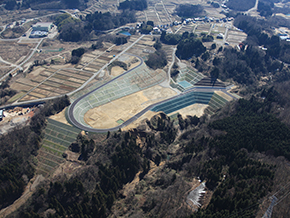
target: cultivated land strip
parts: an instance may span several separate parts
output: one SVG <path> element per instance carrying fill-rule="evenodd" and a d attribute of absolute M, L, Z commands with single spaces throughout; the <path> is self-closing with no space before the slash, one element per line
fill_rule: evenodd
<path fill-rule="evenodd" d="M 37 169 L 37 174 L 41 174 L 44 176 L 49 176 L 60 164 L 64 162 L 62 155 L 68 148 L 71 143 L 76 140 L 77 135 L 80 131 L 76 128 L 67 125 L 51 119 L 48 119 L 48 123 L 46 128 L 44 137 L 41 148 L 39 149 L 39 153 L 37 157 L 38 162 Z"/>

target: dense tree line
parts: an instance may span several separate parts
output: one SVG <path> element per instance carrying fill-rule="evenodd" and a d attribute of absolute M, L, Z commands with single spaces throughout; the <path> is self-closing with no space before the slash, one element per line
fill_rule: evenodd
<path fill-rule="evenodd" d="M 155 53 L 151 54 L 149 54 L 148 59 L 149 60 L 145 61 L 146 65 L 153 69 L 155 69 L 160 68 L 160 69 L 164 68 L 167 64 L 167 59 L 166 54 L 164 50 L 162 50 L 162 45 L 158 39 L 153 45 L 156 50 Z"/>
<path fill-rule="evenodd" d="M 85 53 L 85 49 L 83 48 L 80 48 L 72 50 L 71 57 L 70 63 L 71 62 L 73 64 L 77 64 L 81 58 L 84 53 Z"/>
<path fill-rule="evenodd" d="M 10 1 L 6 1 L 4 8 L 7 10 L 12 10 L 21 8 L 20 7 L 20 3 L 18 3 L 14 0 L 8 0 Z"/>
<path fill-rule="evenodd" d="M 177 15 L 184 18 L 187 18 L 191 17 L 191 18 L 205 15 L 205 12 L 202 6 L 198 4 L 199 5 L 185 4 L 180 4 L 176 7 L 176 11 L 175 9 Z"/>
<path fill-rule="evenodd" d="M 136 20 L 134 12 L 129 11 L 125 10 L 120 14 L 112 15 L 110 12 L 104 13 L 96 11 L 94 14 L 89 14 L 82 20 L 78 20 L 71 17 L 70 15 L 66 14 L 61 15 L 56 18 L 55 23 L 57 25 L 60 32 L 59 38 L 65 41 L 71 41 L 75 42 L 84 40 L 88 40 L 92 31 L 93 31 L 97 34 L 100 32 L 118 27 L 126 24 L 127 23 L 135 22 Z"/>
<path fill-rule="evenodd" d="M 213 69 L 218 69 L 220 79 L 225 80 L 231 78 L 238 83 L 250 85 L 251 84 L 256 84 L 259 79 L 263 76 L 267 76 L 271 74 L 275 80 L 279 80 L 288 78 L 290 73 L 288 68 L 278 61 L 271 57 L 272 52 L 276 50 L 273 46 L 273 50 L 268 52 L 263 51 L 255 46 L 248 46 L 246 50 L 238 50 L 231 48 L 225 48 L 222 56 L 216 57 L 213 60 Z M 274 35 L 271 40 L 278 39 Z"/>
<path fill-rule="evenodd" d="M 147 0 L 128 0 L 121 2 L 119 5 L 118 9 L 121 10 L 127 10 L 125 9 L 133 10 L 137 10 L 142 11 L 146 9 L 147 9 Z"/>
<path fill-rule="evenodd" d="M 251 158 L 249 153 L 254 152 L 260 152 L 276 156 L 285 156 L 289 161 L 290 157 L 289 139 L 290 141 L 290 129 L 271 114 L 269 112 L 272 107 L 273 101 L 277 101 L 277 92 L 272 88 L 262 93 L 265 98 L 264 103 L 253 97 L 249 100 L 240 99 L 232 108 L 231 114 L 224 118 L 216 120 L 210 123 L 209 128 L 222 131 L 219 135 L 210 140 L 203 137 L 199 140 L 193 140 L 187 144 L 185 152 L 198 152 L 208 148 L 208 153 L 211 160 L 205 159 L 204 163 L 198 163 L 196 169 L 192 169 L 190 163 L 187 167 L 188 170 L 192 170 L 206 180 L 207 187 L 214 190 L 212 198 L 206 209 L 201 209 L 196 213 L 191 216 L 195 218 L 212 217 L 223 217 L 228 216 L 235 217 L 239 217 L 243 214 L 247 214 L 247 217 L 254 217 L 258 208 L 259 199 L 263 198 L 270 191 L 273 184 L 274 170 L 274 166 L 263 164 L 257 160 Z M 225 166 L 230 167 L 225 171 Z"/>
<path fill-rule="evenodd" d="M 139 27 L 139 31 L 143 34 L 148 34 L 152 31 L 154 26 L 154 22 L 152 21 L 147 21 L 146 23 L 144 22 L 142 23 L 140 29 Z"/>
<path fill-rule="evenodd" d="M 203 45 L 201 41 L 194 36 L 189 36 L 190 37 L 182 39 L 177 46 L 176 54 L 178 58 L 183 59 L 189 59 L 193 57 L 193 56 L 197 56 L 197 57 L 204 53 L 206 51 L 206 47 Z"/>
<path fill-rule="evenodd" d="M 163 30 L 160 38 L 160 41 L 164 43 L 164 44 L 175 45 L 179 43 L 181 41 L 182 37 L 180 34 L 172 34 L 174 33 L 168 34 L 164 31 Z"/>
<path fill-rule="evenodd" d="M 193 57 L 194 56 L 198 57 L 206 51 L 206 49 L 203 45 L 200 39 L 197 38 L 197 35 L 190 33 L 186 31 L 182 35 L 178 34 L 168 34 L 164 31 L 163 31 L 160 37 L 160 41 L 166 44 L 175 45 L 177 44 L 177 48 L 176 53 L 177 57 L 183 59 L 189 59 Z M 213 38 L 210 36 L 203 36 L 202 40 L 205 41 L 209 41 Z"/>
<path fill-rule="evenodd" d="M 61 182 L 58 181 L 50 183 L 48 190 L 41 188 L 34 196 L 35 205 L 21 212 L 22 217 L 38 217 L 40 213 L 41 213 L 49 208 L 57 211 L 50 217 L 63 217 L 67 216 L 78 217 L 107 217 L 112 206 L 115 200 L 119 195 L 118 191 L 128 182 L 132 181 L 138 171 L 142 169 L 146 174 L 149 170 L 147 158 L 141 158 L 141 150 L 136 143 L 136 138 L 130 132 L 122 133 L 120 132 L 107 139 L 111 147 L 104 150 L 110 150 L 105 157 L 108 160 L 102 163 L 98 161 L 93 165 L 98 169 L 91 172 L 94 173 L 94 182 L 90 180 L 90 193 L 87 190 L 85 184 L 88 178 L 74 177 L 67 181 Z M 94 142 L 86 137 L 88 136 L 79 136 L 79 142 L 81 147 L 86 147 L 86 145 L 91 143 L 93 147 L 97 145 Z M 82 148 L 82 157 L 93 154 L 92 150 L 88 152 L 87 148 Z M 88 170 L 83 173 L 90 173 Z M 92 183 L 95 187 L 91 187 Z"/>
<path fill-rule="evenodd" d="M 86 23 L 85 29 L 92 31 L 90 30 L 100 31 L 112 29 L 126 24 L 127 23 L 135 22 L 136 21 L 135 14 L 136 13 L 128 11 L 124 11 L 120 14 L 114 15 L 108 12 L 104 13 L 100 12 L 96 12 L 93 14 L 88 14 L 85 19 Z"/>
<path fill-rule="evenodd" d="M 232 149 L 237 150 L 245 148 L 249 151 L 269 152 L 276 156 L 282 155 L 283 156 L 290 160 L 290 149 L 288 145 L 290 141 L 290 131 L 288 127 L 272 115 L 267 113 L 268 105 L 256 101 L 253 97 L 250 101 L 244 100 L 242 99 L 238 101 L 237 112 L 235 115 L 225 119 L 213 122 L 210 126 L 215 129 L 217 129 L 228 132 L 225 136 L 220 136 L 215 142 L 215 146 L 219 149 L 219 153 L 225 155 L 229 158 Z M 268 103 L 271 103 L 271 95 L 267 94 Z M 234 140 L 235 137 L 238 140 Z M 221 143 L 221 138 L 223 142 Z"/>
<path fill-rule="evenodd" d="M 10 98 L 17 93 L 16 91 L 10 88 L 9 82 L 12 77 L 11 73 L 1 84 L 0 87 L 0 105 L 2 105 L 6 103 L 9 99 Z"/>
<path fill-rule="evenodd" d="M 39 148 L 42 136 L 42 131 L 46 125 L 45 120 L 47 116 L 57 113 L 69 104 L 69 101 L 67 97 L 63 97 L 55 100 L 52 100 L 46 103 L 43 108 L 35 110 L 35 115 L 32 117 L 29 125 L 22 127 L 18 127 L 0 137 L 0 142 L 1 146 L 0 151 L 0 208 L 6 207 L 21 196 L 28 181 L 33 177 L 35 169 L 33 162 L 33 156 L 36 156 Z"/>
<path fill-rule="evenodd" d="M 201 209 L 190 217 L 194 218 L 217 217 L 241 217 L 241 215 L 248 217 L 254 217 L 258 208 L 258 201 L 266 195 L 271 188 L 274 174 L 272 166 L 268 166 L 250 158 L 246 150 L 241 149 L 237 151 L 232 151 L 231 156 L 231 160 L 226 160 L 224 156 L 206 162 L 201 170 L 203 175 L 207 178 L 207 187 L 215 187 L 218 181 L 222 182 L 215 190 L 209 204 L 206 209 Z M 222 173 L 222 166 L 227 165 L 228 163 L 229 169 L 224 178 Z"/>
<path fill-rule="evenodd" d="M 238 11 L 246 11 L 254 7 L 255 6 L 255 2 L 257 1 L 253 0 L 245 0 L 241 1 L 237 0 L 229 0 L 226 4 L 230 9 Z"/>
<path fill-rule="evenodd" d="M 169 210 L 174 215 L 177 207 L 179 216 L 189 217 L 188 207 L 181 205 L 179 192 L 182 192 L 182 200 L 191 188 L 181 179 L 184 177 L 191 181 L 193 176 L 206 181 L 206 186 L 213 191 L 213 195 L 207 207 L 196 212 L 190 217 L 240 217 L 242 213 L 248 217 L 255 216 L 258 208 L 258 203 L 271 190 L 275 167 L 261 162 L 253 157 L 253 152 L 260 152 L 276 156 L 281 155 L 290 158 L 289 151 L 290 129 L 268 112 L 277 94 L 273 88 L 263 91 L 264 103 L 253 98 L 249 100 L 240 100 L 228 108 L 230 112 L 223 118 L 216 117 L 208 125 L 203 118 L 177 116 L 177 121 L 182 134 L 176 139 L 177 131 L 172 120 L 163 113 L 156 115 L 146 122 L 150 132 L 142 127 L 126 132 L 107 133 L 107 138 L 98 143 L 86 135 L 79 135 L 77 142 L 82 158 L 86 162 L 86 166 L 79 172 L 68 179 L 63 178 L 43 186 L 34 194 L 33 199 L 22 208 L 21 217 L 39 217 L 45 213 L 52 212 L 50 217 L 96 217 L 107 217 L 113 213 L 125 214 L 123 210 L 119 213 L 119 205 L 128 208 L 130 215 L 146 216 L 153 213 L 161 217 Z M 131 181 L 135 177 L 137 172 L 141 172 L 139 176 L 140 181 L 130 195 L 123 196 L 121 190 L 123 185 Z M 154 173 L 158 174 L 156 180 L 152 174 L 146 177 L 150 168 L 149 160 L 153 161 L 158 166 L 162 160 L 166 160 L 165 167 Z M 168 148 L 178 143 L 180 149 L 174 154 L 165 152 Z M 164 204 L 164 199 L 178 199 L 170 204 Z M 136 200 L 141 194 L 143 198 L 141 202 Z M 115 200 L 119 202 L 112 210 Z M 151 191 L 146 192 L 149 186 Z"/>
<path fill-rule="evenodd" d="M 61 31 L 63 26 L 63 25 L 67 24 L 72 23 L 80 22 L 80 20 L 73 18 L 70 14 L 66 13 L 62 14 L 56 17 L 54 23 L 58 28 L 58 31 Z"/>
<path fill-rule="evenodd" d="M 10 10 L 18 9 L 22 9 L 31 8 L 36 10 L 39 9 L 59 9 L 72 8 L 85 9 L 87 1 L 89 0 L 63 0 L 59 1 L 51 0 L 23 0 L 22 2 L 18 3 L 14 0 L 7 0 L 5 4 L 5 9 Z"/>
<path fill-rule="evenodd" d="M 273 6 L 274 8 L 274 3 L 268 4 L 261 1 L 259 1 L 258 6 L 258 12 L 259 12 L 261 16 L 267 17 L 272 15 L 273 12 L 272 11 Z"/>
<path fill-rule="evenodd" d="M 202 42 L 213 42 L 214 40 L 213 36 L 209 35 L 204 35 L 202 38 Z"/>
<path fill-rule="evenodd" d="M 157 69 L 158 68 L 162 69 L 163 68 L 167 65 L 167 61 L 166 54 L 163 50 L 160 49 L 151 54 L 149 54 L 148 59 L 149 60 L 145 61 L 146 65 L 153 69 Z"/>
<path fill-rule="evenodd" d="M 275 22 L 275 18 L 272 18 L 268 21 L 257 20 L 256 18 L 246 16 L 242 15 L 240 15 L 234 20 L 234 25 L 246 32 L 248 35 L 247 39 L 247 43 L 253 45 L 262 45 L 266 47 L 267 49 L 267 54 L 272 57 L 277 58 L 285 62 L 290 63 L 290 58 L 289 54 L 290 50 L 290 44 L 285 41 L 281 41 L 279 37 L 275 35 L 271 36 L 271 37 L 266 33 L 262 32 L 265 30 L 268 30 L 269 26 L 273 25 L 276 26 L 278 21 L 279 23 L 283 22 L 283 19 Z M 289 21 L 288 24 L 289 26 Z"/>

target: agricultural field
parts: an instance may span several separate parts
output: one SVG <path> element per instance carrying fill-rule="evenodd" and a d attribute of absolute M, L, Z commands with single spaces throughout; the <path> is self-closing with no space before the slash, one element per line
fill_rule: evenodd
<path fill-rule="evenodd" d="M 172 86 L 170 87 L 175 88 L 182 92 L 190 88 L 195 87 L 193 86 L 205 77 L 202 73 L 196 72 L 191 69 L 186 67 L 187 68 L 182 68 L 176 79 L 177 80 L 173 82 L 172 80 L 171 85 Z"/>
<path fill-rule="evenodd" d="M 13 42 L 6 42 L 0 41 L 0 55 L 2 59 L 8 62 L 13 64 L 17 64 L 21 62 L 26 55 L 30 53 L 32 48 L 35 46 L 33 43 L 27 44 L 20 44 L 16 42 L 12 41 Z M 2 66 L 2 63 L 1 64 Z"/>
<path fill-rule="evenodd" d="M 16 80 L 10 87 L 24 94 L 17 101 L 25 101 L 54 96 L 61 95 L 68 93 L 78 88 L 92 76 L 92 73 L 87 72 L 70 68 L 56 69 L 49 67 L 39 66 L 33 71 L 25 77 L 22 77 Z"/>
<path fill-rule="evenodd" d="M 0 77 L 2 76 L 11 70 L 18 64 L 25 60 L 26 56 L 30 54 L 31 53 L 31 49 L 35 46 L 33 43 L 27 44 L 20 44 L 15 41 L 10 42 L 6 42 L 0 41 Z"/>
<path fill-rule="evenodd" d="M 51 14 L 55 14 L 55 11 L 43 10 L 35 10 L 27 9 L 25 10 L 18 11 L 6 10 L 1 10 L 0 14 L 1 18 L 0 22 L 0 26 L 2 26 L 15 21 L 17 20 L 21 20 L 24 18 L 29 19 L 36 18 L 44 16 Z"/>
<path fill-rule="evenodd" d="M 96 11 L 107 12 L 117 12 L 117 7 L 119 3 L 120 2 L 117 0 L 101 0 L 97 1 L 93 1 L 88 4 L 88 8 L 84 11 L 82 11 L 83 16 L 84 15 L 88 14 L 92 14 L 96 12 Z M 121 0 L 119 1 L 121 2 L 123 1 Z"/>
<path fill-rule="evenodd" d="M 208 34 L 211 27 L 211 23 L 205 23 L 203 24 L 198 24 L 195 30 L 195 34 L 200 35 L 202 33 Z"/>
<path fill-rule="evenodd" d="M 69 93 L 73 91 L 83 85 L 93 74 L 97 72 L 105 65 L 115 56 L 121 52 L 122 46 L 116 47 L 120 50 L 114 50 L 115 45 L 108 43 L 104 43 L 104 47 L 100 49 L 84 54 L 80 62 L 76 67 L 70 64 L 64 65 L 58 65 L 42 66 L 34 67 L 34 69 L 31 73 L 27 74 L 25 73 L 18 76 L 13 82 L 11 86 L 14 90 L 18 91 L 19 94 L 17 95 L 18 99 L 13 98 L 19 102 L 61 95 Z M 61 52 L 62 49 L 56 48 L 47 47 L 42 53 L 55 52 Z"/>
<path fill-rule="evenodd" d="M 247 34 L 241 31 L 233 30 L 232 29 L 228 31 L 228 35 L 226 40 L 230 45 L 235 46 L 233 45 L 238 45 L 239 43 L 243 41 L 247 38 Z"/>
<path fill-rule="evenodd" d="M 39 153 L 37 156 L 37 173 L 42 175 L 47 176 L 51 175 L 54 171 L 60 164 L 64 162 L 62 155 L 68 148 L 71 143 L 75 140 L 80 130 L 76 128 L 59 122 L 48 118 L 48 123 L 45 132 L 44 138 L 42 142 L 41 148 L 39 149 Z"/>
<path fill-rule="evenodd" d="M 168 2 L 164 1 L 164 7 L 163 4 L 157 1 L 148 1 L 148 9 L 143 11 L 139 12 L 136 13 L 137 19 L 138 22 L 149 21 L 153 21 L 155 25 L 161 25 L 168 24 L 172 23 L 175 19 L 172 14 L 175 8 L 175 5 Z"/>

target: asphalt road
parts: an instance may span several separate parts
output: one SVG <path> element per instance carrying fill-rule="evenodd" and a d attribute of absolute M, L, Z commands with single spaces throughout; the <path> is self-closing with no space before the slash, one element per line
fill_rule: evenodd
<path fill-rule="evenodd" d="M 136 69 L 141 66 L 144 62 L 142 58 L 136 55 L 133 55 L 136 57 L 140 59 L 140 64 L 131 69 L 124 73 L 114 78 L 108 82 L 89 92 L 75 100 L 70 106 L 68 110 L 68 117 L 71 123 L 80 129 L 87 131 L 94 132 L 102 132 L 113 131 L 118 130 L 118 129 L 123 127 L 124 124 L 123 122 L 123 124 L 114 128 L 106 129 L 96 129 L 85 126 L 79 123 L 75 118 L 73 113 L 74 109 L 79 102 L 84 98 L 96 91 L 107 85 L 121 77 Z M 132 120 L 130 123 L 133 122 Z M 123 126 L 121 127 L 119 126 Z"/>
<path fill-rule="evenodd" d="M 128 71 L 127 72 L 116 77 L 112 80 L 104 84 L 97 88 L 82 96 L 75 101 L 71 104 L 68 110 L 68 117 L 71 123 L 78 128 L 83 130 L 86 131 L 91 132 L 102 133 L 110 131 L 116 131 L 128 125 L 139 118 L 145 113 L 154 107 L 160 104 L 177 98 L 190 92 L 196 92 L 194 91 L 203 92 L 207 92 L 222 91 L 227 94 L 229 95 L 226 91 L 226 87 L 195 87 L 185 92 L 179 94 L 170 98 L 157 103 L 152 104 L 130 118 L 120 125 L 112 128 L 102 129 L 97 129 L 83 125 L 76 120 L 73 113 L 74 109 L 78 103 L 79 102 L 84 98 L 103 87 L 121 77 L 142 65 L 143 61 L 141 57 L 135 56 L 141 60 L 141 63 L 137 66 Z M 230 95 L 231 97 L 236 98 L 234 96 Z"/>

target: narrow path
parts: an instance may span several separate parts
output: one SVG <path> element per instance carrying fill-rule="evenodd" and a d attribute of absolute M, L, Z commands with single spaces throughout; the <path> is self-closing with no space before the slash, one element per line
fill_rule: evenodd
<path fill-rule="evenodd" d="M 228 36 L 228 30 L 229 30 L 228 26 L 227 26 L 225 31 L 223 41 L 223 43 L 224 45 Z"/>
<path fill-rule="evenodd" d="M 26 187 L 24 192 L 20 198 L 19 198 L 10 205 L 8 207 L 4 208 L 0 211 L 0 218 L 3 218 L 7 216 L 18 209 L 21 206 L 29 199 L 36 190 L 37 185 L 42 181 L 44 180 L 44 177 L 41 175 L 36 175 L 33 179 L 32 178 Z"/>
<path fill-rule="evenodd" d="M 106 64 L 97 72 L 88 80 L 81 86 L 77 89 L 67 94 L 69 96 L 79 91 L 83 88 L 90 82 L 99 74 L 110 64 L 114 61 L 116 60 L 128 50 L 143 38 L 146 35 L 143 35 L 141 36 L 134 42 L 124 50 L 122 52 L 117 55 Z"/>
<path fill-rule="evenodd" d="M 18 65 L 16 65 L 7 61 L 3 60 L 1 56 L 0 57 L 0 62 L 2 62 L 3 63 L 14 67 Z"/>
<path fill-rule="evenodd" d="M 41 85 L 48 80 L 58 72 L 62 69 L 59 69 L 57 70 L 52 74 L 37 85 L 31 89 L 25 94 L 16 101 L 14 102 L 16 103 L 20 102 L 18 101 L 20 100 L 24 98 L 24 97 L 28 95 Z"/>
<path fill-rule="evenodd" d="M 198 25 L 197 23 L 194 27 L 193 31 L 191 32 L 194 33 L 195 33 L 196 30 L 198 26 Z"/>
<path fill-rule="evenodd" d="M 30 54 L 23 62 L 18 65 L 13 69 L 0 78 L 0 82 L 10 75 L 11 74 L 16 70 L 18 69 L 22 69 L 22 67 L 20 67 L 30 60 L 40 45 L 44 39 L 43 37 L 38 43 L 35 48 L 34 48 Z"/>
<path fill-rule="evenodd" d="M 250 12 L 257 11 L 258 7 L 259 0 L 256 0 L 255 6 L 244 13 L 249 14 Z"/>
<path fill-rule="evenodd" d="M 161 2 L 163 6 L 164 10 L 166 13 L 171 23 L 172 23 L 172 20 L 163 2 L 163 0 L 161 0 Z"/>
<path fill-rule="evenodd" d="M 66 94 L 66 95 L 70 96 L 74 94 L 82 89 L 90 82 L 104 69 L 112 62 L 116 60 L 118 58 L 133 46 L 142 39 L 145 35 L 142 35 L 135 41 L 133 43 L 120 53 L 108 63 L 103 66 L 98 72 L 94 73 L 92 77 L 88 80 L 81 86 L 77 89 L 71 92 Z M 12 106 L 16 106 L 27 105 L 35 103 L 35 104 L 40 103 L 44 103 L 44 101 L 55 99 L 65 95 L 64 93 L 63 95 L 59 95 L 50 97 L 43 98 L 32 100 L 27 101 L 19 103 L 14 103 L 10 105 L 0 106 L 0 109 L 3 109 L 8 108 Z M 66 68 L 61 68 L 64 69 L 68 69 Z"/>
<path fill-rule="evenodd" d="M 175 62 L 175 53 L 177 49 L 176 46 L 174 49 L 173 47 L 172 58 L 172 62 L 168 69 L 167 75 L 168 79 L 168 84 L 170 87 L 171 75 L 171 70 Z"/>
<path fill-rule="evenodd" d="M 212 23 L 209 30 L 208 35 L 210 35 L 214 25 L 216 25 Z"/>
<path fill-rule="evenodd" d="M 146 22 L 148 21 L 148 17 L 146 11 L 144 11 Z"/>
<path fill-rule="evenodd" d="M 177 34 L 183 26 L 183 24 L 180 25 L 182 26 L 178 28 L 175 32 L 175 34 Z"/>
<path fill-rule="evenodd" d="M 157 2 L 154 6 L 154 9 L 157 17 L 159 21 L 159 25 L 162 25 L 162 22 L 158 13 L 156 9 L 156 5 L 158 4 Z"/>

